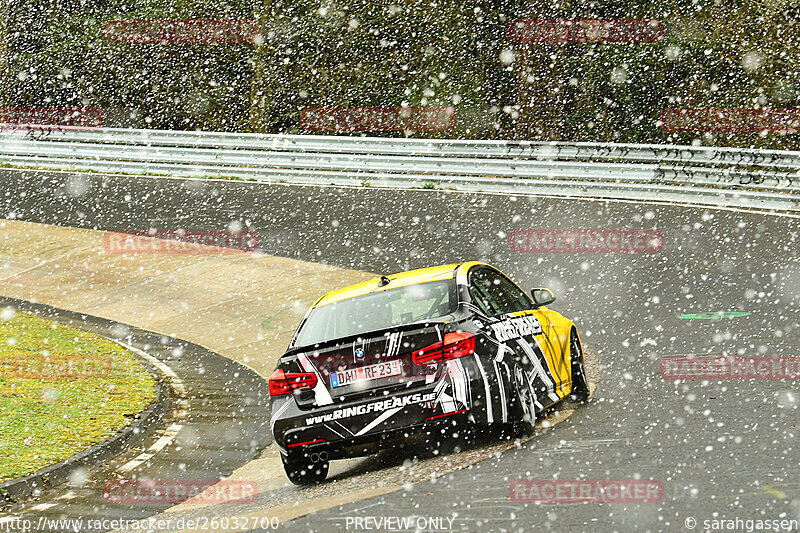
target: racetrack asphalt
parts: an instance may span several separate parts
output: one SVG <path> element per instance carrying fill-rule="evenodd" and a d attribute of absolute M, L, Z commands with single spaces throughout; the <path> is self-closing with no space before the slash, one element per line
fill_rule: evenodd
<path fill-rule="evenodd" d="M 356 518 L 403 516 L 451 518 L 453 529 L 475 531 L 547 529 L 688 531 L 714 519 L 800 520 L 800 480 L 798 474 L 797 424 L 800 419 L 797 380 L 666 380 L 659 375 L 661 357 L 706 354 L 752 357 L 800 358 L 800 269 L 798 219 L 770 214 L 620 202 L 563 200 L 523 196 L 485 196 L 451 191 L 320 188 L 235 182 L 1 171 L 6 190 L 27 192 L 0 199 L 0 215 L 50 224 L 117 231 L 184 228 L 223 229 L 232 223 L 257 232 L 262 253 L 361 271 L 389 273 L 416 267 L 474 259 L 492 262 L 525 287 L 548 286 L 559 296 L 554 308 L 576 321 L 586 343 L 601 355 L 604 379 L 594 399 L 564 422 L 500 456 L 396 492 L 361 499 L 287 523 L 292 530 L 353 530 Z M 654 479 L 663 486 L 663 497 L 656 503 L 563 503 L 528 504 L 511 501 L 508 485 L 516 479 L 553 479 Z M 663 249 L 654 253 L 515 253 L 508 244 L 508 235 L 515 230 L 653 229 L 664 235 Z M 725 318 L 712 312 L 739 312 L 742 316 Z"/>

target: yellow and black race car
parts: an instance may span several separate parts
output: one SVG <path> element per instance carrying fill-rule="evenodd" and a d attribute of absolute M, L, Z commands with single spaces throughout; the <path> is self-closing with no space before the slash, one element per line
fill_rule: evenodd
<path fill-rule="evenodd" d="M 510 424 L 531 431 L 538 413 L 571 394 L 583 402 L 589 394 L 580 339 L 573 322 L 545 306 L 556 300 L 549 289 L 534 289 L 529 296 L 498 269 L 478 261 L 416 270 L 384 277 L 325 294 L 310 308 L 269 380 L 272 413 L 271 426 L 288 476 L 294 484 L 316 483 L 326 479 L 330 460 L 369 454 L 415 435 L 430 435 L 443 424 Z"/>

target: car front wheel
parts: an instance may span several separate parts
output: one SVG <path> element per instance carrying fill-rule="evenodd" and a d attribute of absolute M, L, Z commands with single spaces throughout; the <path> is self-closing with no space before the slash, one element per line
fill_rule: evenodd
<path fill-rule="evenodd" d="M 580 341 L 575 330 L 572 330 L 571 334 L 570 343 L 571 372 L 572 376 L 572 390 L 571 395 L 577 400 L 583 402 L 589 399 L 590 392 L 588 382 L 585 366 L 582 348 Z"/>

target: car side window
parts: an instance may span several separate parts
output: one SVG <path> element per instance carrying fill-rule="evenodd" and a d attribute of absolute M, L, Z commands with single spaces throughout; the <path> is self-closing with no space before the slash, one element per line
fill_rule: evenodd
<path fill-rule="evenodd" d="M 495 306 L 486 288 L 491 282 L 487 283 L 485 272 L 481 269 L 477 269 L 470 272 L 469 281 L 470 292 L 473 302 L 488 316 L 492 316 L 498 314 Z"/>
<path fill-rule="evenodd" d="M 472 297 L 476 304 L 488 315 L 498 315 L 531 309 L 532 303 L 525 293 L 504 276 L 495 270 L 486 268 L 478 268 L 470 272 L 469 284 Z"/>

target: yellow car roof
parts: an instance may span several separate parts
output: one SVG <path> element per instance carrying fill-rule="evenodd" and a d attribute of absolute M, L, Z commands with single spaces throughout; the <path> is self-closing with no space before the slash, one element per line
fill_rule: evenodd
<path fill-rule="evenodd" d="M 313 308 L 371 293 L 422 283 L 452 279 L 457 268 L 467 268 L 480 263 L 476 262 L 444 265 L 419 269 L 398 273 L 386 276 L 391 282 L 383 286 L 378 286 L 381 278 L 377 278 L 330 292 L 321 297 L 312 307 Z"/>

